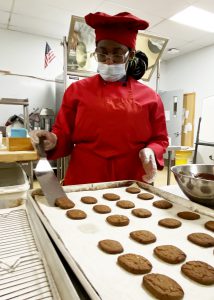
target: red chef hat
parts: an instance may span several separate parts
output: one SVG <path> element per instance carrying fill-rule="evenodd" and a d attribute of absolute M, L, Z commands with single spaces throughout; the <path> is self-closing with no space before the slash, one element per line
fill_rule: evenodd
<path fill-rule="evenodd" d="M 135 49 L 136 39 L 138 30 L 146 29 L 150 24 L 146 21 L 141 19 L 127 12 L 123 12 L 112 16 L 101 12 L 98 12 L 93 14 L 91 13 L 85 16 L 85 20 L 88 25 L 95 29 L 96 38 L 96 42 L 102 40 L 112 40 L 127 46 L 129 48 Z"/>

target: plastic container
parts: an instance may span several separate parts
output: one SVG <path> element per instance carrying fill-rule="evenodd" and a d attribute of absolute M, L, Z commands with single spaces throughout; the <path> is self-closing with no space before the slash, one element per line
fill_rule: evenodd
<path fill-rule="evenodd" d="M 28 191 L 30 187 L 26 174 L 22 168 L 18 163 L 0 163 L 0 209 L 5 207 L 5 201 L 9 203 L 9 206 L 7 204 L 7 207 L 11 207 L 17 206 L 21 204 L 22 200 L 27 198 L 27 191 Z M 20 203 L 17 205 L 15 204 Z"/>
<path fill-rule="evenodd" d="M 193 150 L 178 150 L 180 151 L 175 151 L 175 165 L 191 164 L 192 163 L 193 155 Z"/>
<path fill-rule="evenodd" d="M 19 137 L 23 138 L 27 137 L 27 130 L 24 128 L 11 128 L 11 137 Z"/>

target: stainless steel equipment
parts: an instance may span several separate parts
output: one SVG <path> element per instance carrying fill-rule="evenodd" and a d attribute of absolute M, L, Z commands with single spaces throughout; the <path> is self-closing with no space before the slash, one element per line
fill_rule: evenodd
<path fill-rule="evenodd" d="M 40 129 L 46 130 L 50 131 L 54 122 L 55 114 L 54 116 L 54 111 L 52 109 L 46 108 L 42 108 L 39 115 L 40 117 Z"/>
<path fill-rule="evenodd" d="M 196 164 L 190 164 L 188 165 L 183 165 L 173 166 L 171 169 L 179 186 L 183 192 L 191 201 L 207 206 L 214 207 L 214 180 L 201 179 L 204 178 L 214 178 L 214 165 Z M 210 174 L 210 176 L 207 175 Z"/>
<path fill-rule="evenodd" d="M 23 99 L 7 98 L 1 98 L 0 100 L 0 104 L 11 105 L 22 105 L 23 107 L 23 113 L 24 127 L 29 130 L 29 110 L 28 112 L 29 103 L 28 99 Z"/>
<path fill-rule="evenodd" d="M 62 197 L 66 197 L 66 195 L 60 184 L 60 183 L 55 174 L 48 160 L 47 161 L 46 153 L 44 150 L 44 140 L 41 136 L 38 143 L 40 144 L 36 144 L 36 147 L 40 158 L 34 171 L 37 178 L 47 199 L 50 206 L 55 206 L 55 200 L 58 198 Z"/>

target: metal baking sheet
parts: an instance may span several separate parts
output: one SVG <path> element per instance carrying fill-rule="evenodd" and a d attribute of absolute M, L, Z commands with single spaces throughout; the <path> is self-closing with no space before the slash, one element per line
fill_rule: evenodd
<path fill-rule="evenodd" d="M 132 181 L 123 181 L 119 182 L 73 186 L 68 186 L 64 188 L 67 196 L 75 202 L 75 208 L 84 210 L 87 214 L 87 218 L 83 220 L 72 220 L 66 217 L 66 211 L 55 207 L 49 207 L 44 196 L 35 196 L 36 202 L 29 194 L 29 197 L 42 221 L 67 261 L 85 288 L 92 299 L 113 300 L 121 299 L 125 300 L 154 299 L 142 286 L 143 275 L 134 275 L 127 272 L 117 265 L 117 255 L 106 254 L 97 247 L 98 242 L 103 239 L 114 239 L 120 241 L 124 248 L 124 253 L 133 253 L 143 255 L 152 263 L 153 267 L 151 272 L 165 274 L 176 280 L 182 287 L 185 293 L 184 300 L 190 300 L 194 299 L 213 300 L 213 286 L 204 286 L 196 283 L 182 275 L 180 269 L 182 264 L 171 265 L 156 258 L 153 254 L 153 250 L 156 246 L 170 244 L 177 246 L 185 252 L 187 256 L 186 261 L 196 260 L 200 260 L 212 265 L 213 263 L 213 248 L 203 248 L 193 244 L 187 240 L 187 235 L 194 232 L 203 232 L 212 235 L 211 231 L 205 229 L 204 223 L 209 220 L 213 220 L 212 210 L 190 203 L 190 201 L 146 184 Z M 116 206 L 116 202 L 107 201 L 101 196 L 108 191 L 120 195 L 121 199 L 134 201 L 136 208 L 144 208 L 148 209 L 153 213 L 150 218 L 141 219 L 136 217 L 131 214 L 131 210 L 122 209 Z M 179 219 L 176 214 L 184 210 L 198 211 L 201 215 L 201 219 L 192 221 L 180 219 L 182 226 L 176 229 L 168 229 L 158 225 L 158 220 L 168 217 Z M 157 238 L 157 242 L 147 245 L 142 245 L 134 241 L 129 238 L 129 233 L 135 230 L 148 230 L 153 232 Z M 85 204 L 80 201 L 81 196 L 92 196 L 97 198 L 99 204 L 105 204 L 110 206 L 112 211 L 109 215 L 96 214 L 92 209 L 93 205 Z M 145 201 L 137 198 L 136 194 L 130 194 L 125 191 L 126 186 L 135 185 L 140 185 L 142 192 L 149 190 L 155 194 L 154 199 Z M 106 221 L 106 217 L 111 214 L 121 214 L 128 216 L 130 220 L 130 225 L 123 227 L 116 227 L 109 225 Z M 173 207 L 167 210 L 163 210 L 156 208 L 152 205 L 153 201 L 164 198 L 163 196 L 173 203 Z"/>

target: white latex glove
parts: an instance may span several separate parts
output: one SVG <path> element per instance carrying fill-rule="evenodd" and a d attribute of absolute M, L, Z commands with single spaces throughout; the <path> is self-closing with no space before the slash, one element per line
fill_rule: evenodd
<path fill-rule="evenodd" d="M 29 132 L 29 135 L 31 139 L 33 145 L 38 144 L 39 142 L 39 137 L 45 137 L 44 142 L 44 150 L 47 151 L 51 150 L 56 146 L 57 140 L 57 136 L 55 134 L 45 130 L 33 130 Z"/>
<path fill-rule="evenodd" d="M 139 154 L 145 174 L 142 178 L 143 180 L 144 181 L 148 183 L 152 183 L 157 173 L 157 166 L 154 153 L 152 149 L 148 148 L 143 148 L 145 149 L 140 150 Z"/>

